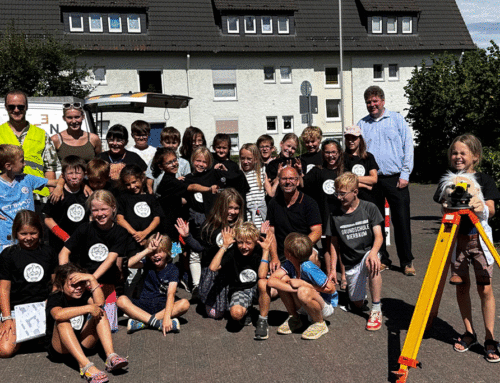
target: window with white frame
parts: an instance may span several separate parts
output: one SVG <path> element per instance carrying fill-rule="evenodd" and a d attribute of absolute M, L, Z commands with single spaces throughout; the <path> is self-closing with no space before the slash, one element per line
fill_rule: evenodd
<path fill-rule="evenodd" d="M 93 83 L 96 84 L 106 84 L 106 71 L 105 67 L 94 67 L 92 71 L 93 77 Z"/>
<path fill-rule="evenodd" d="M 216 130 L 216 134 L 223 133 L 228 134 L 230 138 L 231 142 L 231 146 L 230 151 L 231 154 L 237 154 L 239 150 L 239 136 L 238 119 L 233 119 L 221 118 L 223 119 L 216 118 L 215 123 Z"/>
<path fill-rule="evenodd" d="M 272 17 L 270 16 L 262 16 L 261 19 L 261 28 L 262 34 L 272 34 L 273 30 L 272 23 Z"/>
<path fill-rule="evenodd" d="M 289 32 L 289 18 L 287 17 L 281 16 L 283 17 L 278 17 L 278 33 L 281 34 L 288 34 Z"/>
<path fill-rule="evenodd" d="M 388 17 L 387 20 L 387 33 L 393 34 L 397 33 L 397 18 L 395 17 Z"/>
<path fill-rule="evenodd" d="M 89 31 L 92 32 L 103 32 L 103 25 L 102 18 L 101 14 L 90 14 L 89 17 Z"/>
<path fill-rule="evenodd" d="M 69 17 L 69 23 L 70 31 L 73 32 L 84 32 L 83 17 L 81 14 L 70 14 Z"/>
<path fill-rule="evenodd" d="M 266 127 L 267 133 L 277 133 L 277 117 L 275 116 L 267 116 L 266 119 L 267 126 Z"/>
<path fill-rule="evenodd" d="M 230 153 L 238 154 L 239 150 L 239 134 L 237 133 L 231 133 L 229 134 L 231 143 L 231 148 Z"/>
<path fill-rule="evenodd" d="M 402 32 L 403 34 L 408 33 L 412 33 L 412 17 L 403 17 L 402 20 Z"/>
<path fill-rule="evenodd" d="M 326 99 L 326 121 L 339 121 L 341 120 L 340 109 L 340 100 L 338 99 Z"/>
<path fill-rule="evenodd" d="M 226 100 L 230 101 L 233 100 L 237 100 L 236 75 L 236 69 L 232 68 L 222 68 L 218 69 L 213 69 L 212 71 L 214 92 L 214 100 Z"/>
<path fill-rule="evenodd" d="M 238 17 L 228 17 L 227 20 L 227 25 L 228 33 L 239 33 L 239 21 Z"/>
<path fill-rule="evenodd" d="M 136 14 L 131 14 L 127 16 L 127 24 L 128 32 L 131 33 L 141 33 L 141 25 L 140 16 Z"/>
<path fill-rule="evenodd" d="M 255 34 L 257 30 L 256 29 L 256 21 L 255 16 L 246 16 L 244 17 L 245 33 Z"/>
<path fill-rule="evenodd" d="M 285 133 L 293 132 L 293 116 L 283 116 L 283 132 Z"/>
<path fill-rule="evenodd" d="M 138 73 L 139 78 L 140 92 L 146 92 L 163 93 L 162 80 L 162 72 L 158 70 L 139 70 Z"/>
<path fill-rule="evenodd" d="M 283 83 L 291 83 L 292 81 L 292 76 L 291 67 L 289 66 L 283 66 L 281 67 L 280 68 L 280 82 Z"/>
<path fill-rule="evenodd" d="M 381 64 L 374 64 L 373 67 L 373 77 L 374 81 L 383 81 L 384 79 L 383 65 Z"/>
<path fill-rule="evenodd" d="M 116 33 L 121 33 L 122 31 L 122 25 L 121 18 L 119 14 L 111 14 L 108 16 L 109 32 Z"/>
<path fill-rule="evenodd" d="M 399 71 L 398 64 L 389 64 L 388 67 L 388 79 L 391 80 L 399 80 Z"/>
<path fill-rule="evenodd" d="M 325 87 L 338 87 L 339 85 L 339 74 L 338 67 L 325 67 Z"/>
<path fill-rule="evenodd" d="M 264 69 L 264 82 L 267 83 L 274 83 L 276 82 L 275 73 L 275 68 L 272 66 L 265 66 Z"/>
<path fill-rule="evenodd" d="M 373 16 L 372 19 L 372 33 L 382 33 L 382 17 L 378 16 Z"/>

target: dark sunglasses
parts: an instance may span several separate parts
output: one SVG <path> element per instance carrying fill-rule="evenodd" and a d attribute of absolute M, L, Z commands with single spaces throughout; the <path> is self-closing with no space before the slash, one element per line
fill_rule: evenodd
<path fill-rule="evenodd" d="M 63 109 L 81 109 L 83 108 L 83 104 L 79 102 L 76 102 L 72 103 L 64 103 L 63 105 Z"/>
<path fill-rule="evenodd" d="M 26 105 L 22 104 L 18 105 L 8 104 L 7 107 L 9 111 L 13 111 L 17 108 L 20 111 L 24 111 L 26 109 Z"/>

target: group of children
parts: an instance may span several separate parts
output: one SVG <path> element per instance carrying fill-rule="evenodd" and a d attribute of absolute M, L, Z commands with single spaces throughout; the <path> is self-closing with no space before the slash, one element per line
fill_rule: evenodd
<path fill-rule="evenodd" d="M 46 346 L 50 357 L 56 361 L 77 360 L 82 376 L 91 382 L 104 382 L 108 378 L 86 358 L 89 351 L 100 340 L 107 358 L 105 365 L 108 372 L 125 367 L 129 362 L 114 352 L 110 331 L 117 330 L 116 306 L 130 318 L 127 327 L 129 334 L 144 328 L 160 330 L 164 335 L 180 330 L 179 317 L 188 311 L 191 302 L 175 297 L 180 283 L 202 304 L 208 317 L 221 318 L 225 315 L 242 326 L 251 322 L 250 310 L 256 300 L 260 304 L 254 339 L 263 340 L 269 337 L 267 318 L 273 290 L 277 290 L 290 316 L 277 330 L 280 335 L 302 330 L 305 313 L 311 323 L 302 334 L 303 339 L 316 339 L 329 331 L 325 319 L 332 315 L 338 300 L 336 291 L 337 266 L 341 274 L 340 288 L 347 291 L 353 311 L 364 312 L 367 281 L 373 302 L 365 329 L 375 331 L 382 327 L 381 295 L 382 283 L 379 250 L 383 242 L 382 215 L 371 201 L 371 193 L 376 186 L 378 165 L 366 148 L 359 126 L 346 128 L 345 148 L 335 139 L 323 140 L 319 127 L 307 127 L 301 137 L 307 153 L 294 157 L 301 141 L 293 132 L 284 136 L 276 158 L 273 137 L 266 135 L 240 148 L 238 165 L 230 159 L 231 141 L 227 134 L 217 134 L 213 141 L 213 154 L 207 147 L 203 131 L 194 127 L 187 128 L 182 139 L 178 129 L 167 127 L 161 133 L 161 148 L 152 150 L 148 144 L 149 126 L 143 120 L 132 124 L 133 149 L 127 150 L 128 134 L 126 127 L 117 124 L 109 129 L 107 135 L 109 150 L 87 163 L 75 156 L 68 156 L 62 160 L 62 181 L 52 181 L 23 174 L 23 151 L 14 145 L 0 145 L 0 242 L 4 249 L 0 257 L 0 357 L 9 357 L 17 351 L 14 311 L 15 305 L 45 301 L 47 317 Z M 324 238 L 315 244 L 305 235 L 290 232 L 284 243 L 284 254 L 293 271 L 284 267 L 270 270 L 272 243 L 276 240 L 266 220 L 267 202 L 279 192 L 279 174 L 289 165 L 297 169 L 302 189 L 317 201 L 321 211 Z M 478 339 L 472 327 L 468 290 L 471 285 L 463 265 L 469 261 L 467 246 L 475 233 L 466 233 L 457 250 L 457 262 L 453 266 L 454 274 L 461 277 L 457 287 L 457 295 L 466 331 L 454 347 L 459 352 L 465 351 Z M 485 344 L 488 362 L 500 361 L 497 344 L 493 340 L 494 302 L 489 271 L 478 283 L 487 332 Z M 450 149 L 450 162 L 454 170 L 474 173 L 481 156 L 474 137 L 456 139 Z M 43 209 L 45 226 L 49 229 L 49 245 L 43 244 L 43 225 L 33 206 L 32 190 L 47 186 L 56 187 L 62 196 L 57 202 L 48 202 Z M 494 213 L 494 202 L 500 195 L 486 175 L 480 181 L 488 185 L 485 202 L 490 218 Z M 326 253 L 331 259 L 331 269 L 324 268 Z M 481 255 L 474 253 L 474 262 L 481 265 Z"/>

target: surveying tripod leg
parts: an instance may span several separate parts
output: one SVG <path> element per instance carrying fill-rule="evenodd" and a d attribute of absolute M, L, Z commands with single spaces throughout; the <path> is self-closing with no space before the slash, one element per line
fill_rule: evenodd
<path fill-rule="evenodd" d="M 430 312 L 425 331 L 428 331 L 432 326 L 433 320 L 437 317 L 441 300 L 446 283 L 448 274 L 448 270 L 450 269 L 451 257 L 451 253 L 453 249 L 450 249 L 450 253 L 448 254 L 446 263 L 443 270 L 441 277 L 440 282 L 435 295 L 433 305 Z"/>
<path fill-rule="evenodd" d="M 491 242 L 479 221 L 476 217 L 475 221 L 471 216 L 471 221 L 473 222 L 481 237 L 487 246 L 489 250 L 494 258 L 498 266 L 500 267 L 500 257 L 494 246 Z"/>

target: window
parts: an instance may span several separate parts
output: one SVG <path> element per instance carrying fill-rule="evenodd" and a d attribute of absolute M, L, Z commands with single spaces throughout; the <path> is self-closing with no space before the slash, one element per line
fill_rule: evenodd
<path fill-rule="evenodd" d="M 83 22 L 83 16 L 79 14 L 70 14 L 69 17 L 69 21 L 70 31 L 73 32 L 82 32 L 84 31 Z"/>
<path fill-rule="evenodd" d="M 326 120 L 329 121 L 340 121 L 340 100 L 336 99 L 327 99 L 326 102 Z"/>
<path fill-rule="evenodd" d="M 288 34 L 289 32 L 289 18 L 287 17 L 278 17 L 278 33 L 281 34 Z"/>
<path fill-rule="evenodd" d="M 398 64 L 389 64 L 388 66 L 389 72 L 388 80 L 398 80 L 399 78 L 399 73 Z"/>
<path fill-rule="evenodd" d="M 228 33 L 239 33 L 239 19 L 236 17 L 228 17 L 227 19 L 227 23 Z"/>
<path fill-rule="evenodd" d="M 397 18 L 395 17 L 388 17 L 387 20 L 387 33 L 393 33 L 391 34 L 397 33 Z"/>
<path fill-rule="evenodd" d="M 339 84 L 339 72 L 337 67 L 326 67 L 325 70 L 325 86 L 328 87 L 337 87 Z"/>
<path fill-rule="evenodd" d="M 106 71 L 105 67 L 96 67 L 91 71 L 93 72 L 94 84 L 105 84 L 106 82 Z"/>
<path fill-rule="evenodd" d="M 238 121 L 237 119 L 218 119 L 216 118 L 215 122 L 216 134 L 222 133 L 229 134 L 231 141 L 231 154 L 237 154 L 239 150 Z"/>
<path fill-rule="evenodd" d="M 108 16 L 109 30 L 109 32 L 113 32 L 118 33 L 122 32 L 122 28 L 121 19 L 120 15 L 116 14 L 112 14 Z"/>
<path fill-rule="evenodd" d="M 280 79 L 281 83 L 291 83 L 292 81 L 291 67 L 287 66 L 284 66 L 280 67 Z"/>
<path fill-rule="evenodd" d="M 373 67 L 373 79 L 376 81 L 382 81 L 384 80 L 383 65 L 381 64 L 374 64 Z"/>
<path fill-rule="evenodd" d="M 283 116 L 283 131 L 284 133 L 293 132 L 293 116 Z"/>
<path fill-rule="evenodd" d="M 237 100 L 236 81 L 236 69 L 213 69 L 212 71 L 214 91 L 214 100 Z"/>
<path fill-rule="evenodd" d="M 103 27 L 102 18 L 100 14 L 90 14 L 89 17 L 89 31 L 92 32 L 103 32 Z"/>
<path fill-rule="evenodd" d="M 402 33 L 412 33 L 412 17 L 403 17 L 402 20 Z"/>
<path fill-rule="evenodd" d="M 267 133 L 277 133 L 277 117 L 266 117 L 267 123 Z"/>
<path fill-rule="evenodd" d="M 263 34 L 272 34 L 273 30 L 272 23 L 272 18 L 269 16 L 262 16 L 261 19 L 261 29 Z"/>
<path fill-rule="evenodd" d="M 382 33 L 382 18 L 378 16 L 374 16 L 373 18 L 372 16 L 372 33 Z"/>
<path fill-rule="evenodd" d="M 244 17 L 245 33 L 256 33 L 256 20 L 254 16 L 246 16 Z"/>
<path fill-rule="evenodd" d="M 239 150 L 239 137 L 238 133 L 231 133 L 233 134 L 229 134 L 231 142 L 231 147 L 230 154 L 238 154 Z"/>
<path fill-rule="evenodd" d="M 127 20 L 128 32 L 131 33 L 140 33 L 141 29 L 140 16 L 136 14 L 132 14 L 127 16 Z"/>
<path fill-rule="evenodd" d="M 162 82 L 162 75 L 161 71 L 152 70 L 148 71 L 138 71 L 139 77 L 140 88 L 140 92 L 146 92 L 163 93 Z"/>
<path fill-rule="evenodd" d="M 275 70 L 273 66 L 267 66 L 265 67 L 264 68 L 264 82 L 267 83 L 274 83 L 276 82 L 275 75 Z"/>

